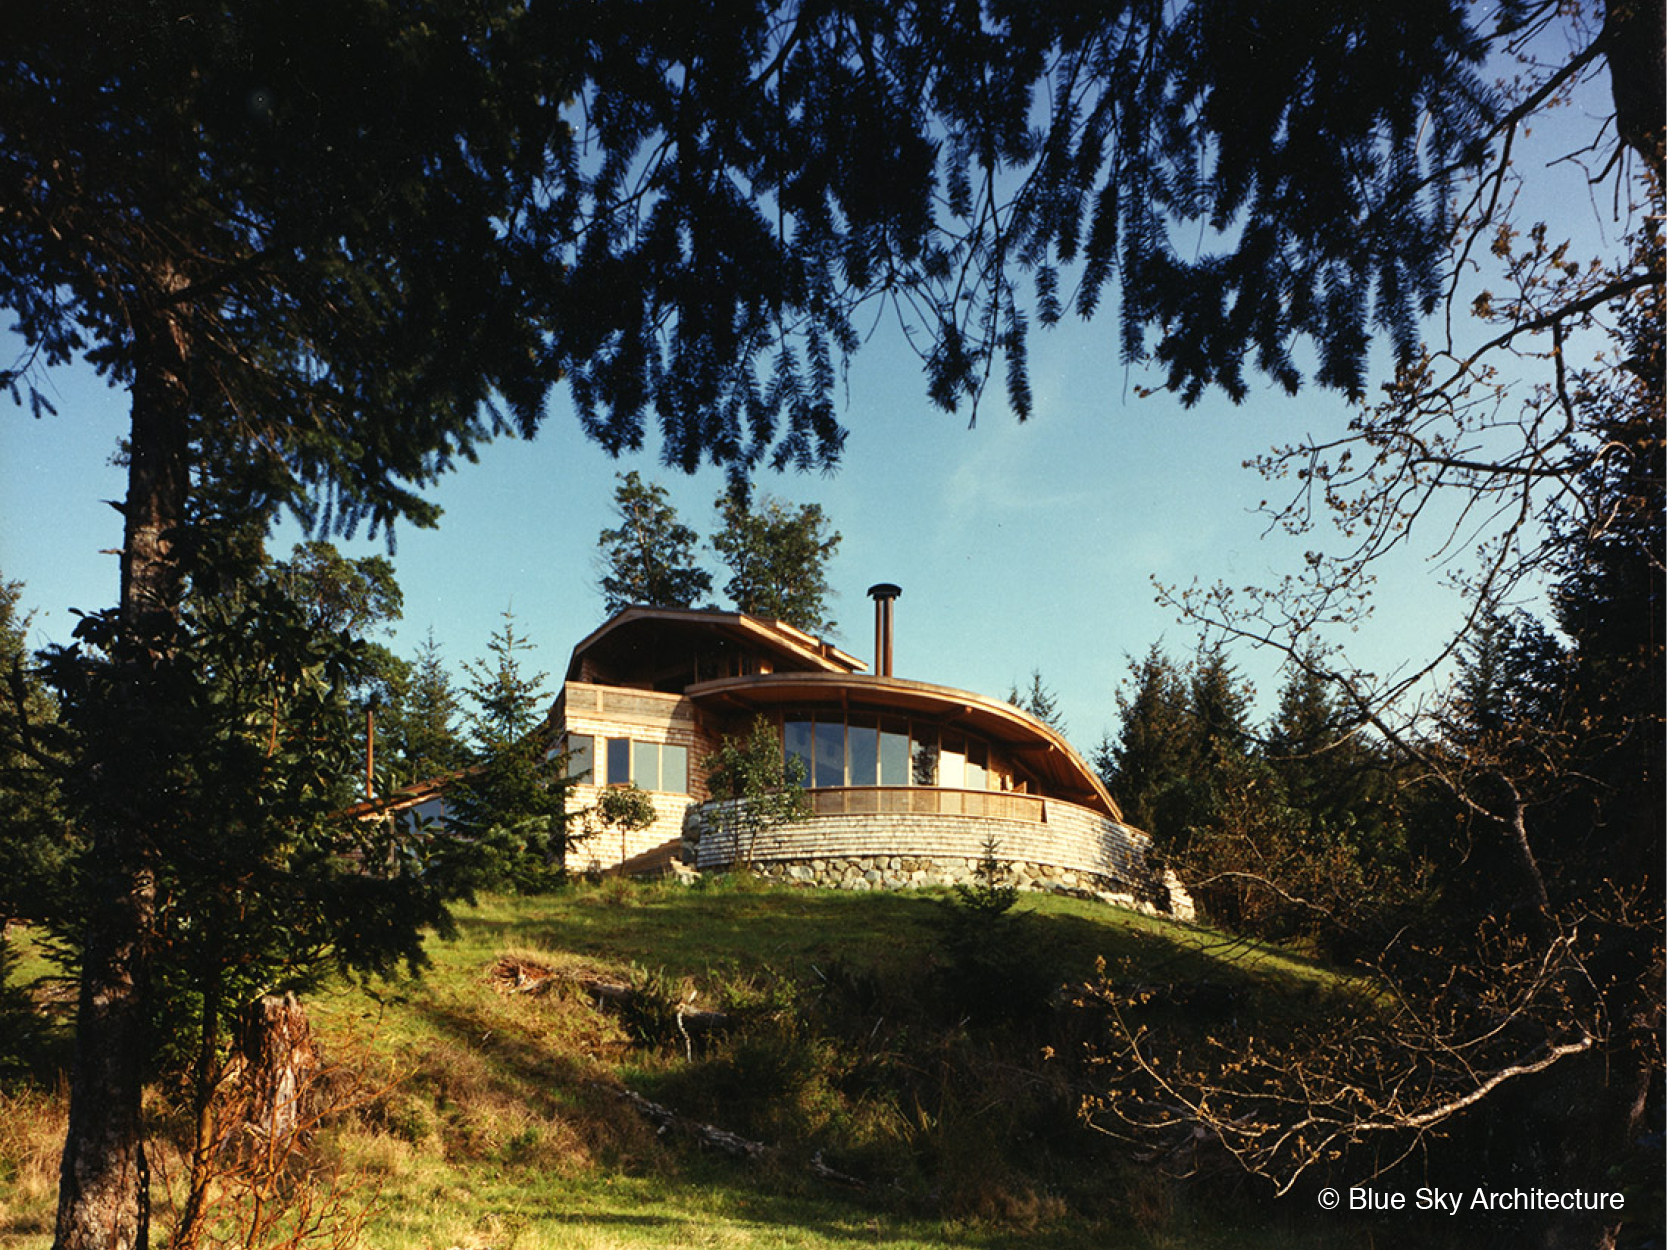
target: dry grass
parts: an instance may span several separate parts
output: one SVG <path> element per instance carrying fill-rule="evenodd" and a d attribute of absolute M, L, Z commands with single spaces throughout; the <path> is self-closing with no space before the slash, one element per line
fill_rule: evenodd
<path fill-rule="evenodd" d="M 50 1238 L 58 1180 L 58 1168 L 67 1121 L 67 1093 L 26 1088 L 13 1092 L 0 1091 L 0 1246 L 6 1247 L 39 1244 L 41 1238 Z"/>

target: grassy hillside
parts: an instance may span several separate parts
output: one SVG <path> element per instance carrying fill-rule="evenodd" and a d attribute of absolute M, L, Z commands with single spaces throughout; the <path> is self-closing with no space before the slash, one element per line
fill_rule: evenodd
<path fill-rule="evenodd" d="M 1076 1110 L 1092 1071 L 1076 1060 L 1095 1025 L 1060 989 L 1093 978 L 1100 960 L 1115 974 L 1169 986 L 1209 986 L 1208 1002 L 1295 1021 L 1341 992 L 1324 972 L 1292 959 L 1221 942 L 1210 934 L 1079 901 L 1026 895 L 1018 922 L 956 937 L 943 896 L 794 890 L 720 881 L 692 889 L 611 881 L 542 897 L 490 898 L 460 912 L 458 940 L 432 943 L 429 975 L 397 986 L 331 988 L 308 1001 L 313 1025 L 331 1067 L 326 1110 L 310 1137 L 305 1176 L 285 1184 L 316 1226 L 308 1244 L 333 1245 L 358 1230 L 374 1247 L 497 1250 L 569 1247 L 1033 1246 L 1039 1248 L 1369 1246 L 1372 1229 L 1321 1219 L 1307 1201 L 1273 1202 L 1243 1181 L 1172 1182 L 1081 1122 Z M 0 1246 L 47 1246 L 62 1095 L 13 1090 L 0 1105 Z M 164 1237 L 182 1170 L 183 1120 L 156 1091 L 157 1243 Z M 769 1148 L 761 1157 L 740 1161 L 701 1146 L 685 1126 L 712 1125 Z M 718 1030 L 688 1038 L 677 1026 L 676 1003 L 724 1017 Z M 680 1126 L 661 1133 L 624 1090 L 676 1112 Z M 626 1001 L 599 1002 L 586 984 L 630 985 Z"/>

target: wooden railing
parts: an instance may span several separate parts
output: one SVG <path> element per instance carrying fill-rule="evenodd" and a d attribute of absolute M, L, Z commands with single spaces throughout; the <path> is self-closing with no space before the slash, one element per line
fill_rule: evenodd
<path fill-rule="evenodd" d="M 926 786 L 912 787 L 857 786 L 808 790 L 815 815 L 849 815 L 869 813 L 905 813 L 939 815 L 960 815 L 1037 822 L 1045 821 L 1045 806 L 1042 797 L 1006 791 L 969 790 Z"/>

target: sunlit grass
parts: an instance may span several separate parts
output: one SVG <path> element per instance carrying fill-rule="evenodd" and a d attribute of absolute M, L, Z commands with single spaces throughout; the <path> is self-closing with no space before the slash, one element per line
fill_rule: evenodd
<path fill-rule="evenodd" d="M 720 880 L 695 888 L 607 883 L 536 897 L 487 897 L 457 911 L 457 939 L 427 944 L 433 965 L 423 979 L 369 987 L 338 985 L 311 996 L 307 1007 L 326 1062 L 352 1074 L 308 1150 L 321 1193 L 364 1218 L 364 1243 L 380 1250 L 539 1250 L 543 1247 L 848 1247 L 854 1243 L 910 1248 L 1025 1246 L 1039 1250 L 1357 1246 L 1368 1240 L 1257 1206 L 1221 1213 L 1153 1173 L 1114 1162 L 1095 1144 L 1032 1168 L 1033 1149 L 1003 1138 L 1012 1107 L 1049 1079 L 1032 1055 L 933 1021 L 916 1002 L 939 960 L 946 891 L 852 894 Z M 1103 960 L 1111 975 L 1231 983 L 1254 1010 L 1298 1015 L 1342 984 L 1323 968 L 1279 952 L 1087 901 L 1027 894 L 1018 906 L 1045 973 L 1064 987 L 1093 981 Z M 33 1127 L 21 1137 L 0 1127 L 0 1247 L 48 1246 L 63 1096 L 36 1092 L 0 1109 Z M 580 981 L 644 978 L 698 991 L 699 1005 L 754 1013 L 763 1031 L 715 1043 L 691 1060 L 678 1044 L 646 1045 L 581 989 Z M 750 1165 L 704 1154 L 679 1138 L 662 1136 L 615 1092 L 623 1085 L 684 1104 L 686 1113 L 780 1147 L 770 1162 Z M 793 995 L 842 976 L 878 995 L 855 1041 L 826 1037 L 792 1017 Z M 804 1163 L 821 1149 L 871 1182 L 860 1194 L 810 1178 Z M 543 993 L 516 993 L 493 972 L 505 959 L 555 975 Z M 163 1194 L 154 1241 L 164 1242 L 170 1201 Z M 1023 1132 L 1069 1133 L 1068 1122 Z"/>

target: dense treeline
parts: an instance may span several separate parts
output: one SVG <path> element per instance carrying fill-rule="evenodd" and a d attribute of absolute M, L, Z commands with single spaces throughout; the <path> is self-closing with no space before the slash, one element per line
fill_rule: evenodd
<path fill-rule="evenodd" d="M 1129 821 L 1151 833 L 1158 851 L 1187 881 L 1189 890 L 1213 922 L 1262 938 L 1337 941 L 1374 905 L 1404 900 L 1418 889 L 1423 875 L 1416 857 L 1409 853 L 1406 803 L 1393 753 L 1341 707 L 1325 682 L 1310 669 L 1288 671 L 1271 721 L 1259 726 L 1250 719 L 1255 690 L 1236 670 L 1224 647 L 1212 644 L 1180 664 L 1156 645 L 1135 664 L 1117 698 L 1121 731 L 1098 746 L 1094 763 Z"/>
<path fill-rule="evenodd" d="M 1211 920 L 1244 935 L 1301 939 L 1360 974 L 1374 1004 L 1346 1027 L 1274 1038 L 1232 1027 L 1157 1064 L 1164 1045 L 1129 1008 L 1101 1112 L 1129 1133 L 1160 1137 L 1189 1125 L 1283 1189 L 1305 1176 L 1420 1154 L 1428 1167 L 1552 1177 L 1593 1187 L 1627 1177 L 1644 1225 L 1660 1207 L 1660 1173 L 1663 775 L 1664 601 L 1662 291 L 1656 282 L 1612 305 L 1613 366 L 1562 379 L 1554 401 L 1570 424 L 1544 538 L 1514 538 L 1471 588 L 1472 615 L 1455 637 L 1451 668 L 1394 704 L 1368 697 L 1369 684 L 1306 633 L 1286 641 L 1287 676 L 1270 722 L 1250 724 L 1251 692 L 1218 644 L 1179 665 L 1156 646 L 1136 663 L 1118 699 L 1122 730 L 1097 753 L 1109 787 L 1189 884 Z M 1615 1225 L 1571 1216 L 1547 1220 L 1547 1244 L 1615 1245 Z M 1225 611 L 1212 622 L 1245 640 L 1275 646 L 1275 635 Z M 1511 603 L 1533 585 L 1545 592 L 1538 612 Z"/>

